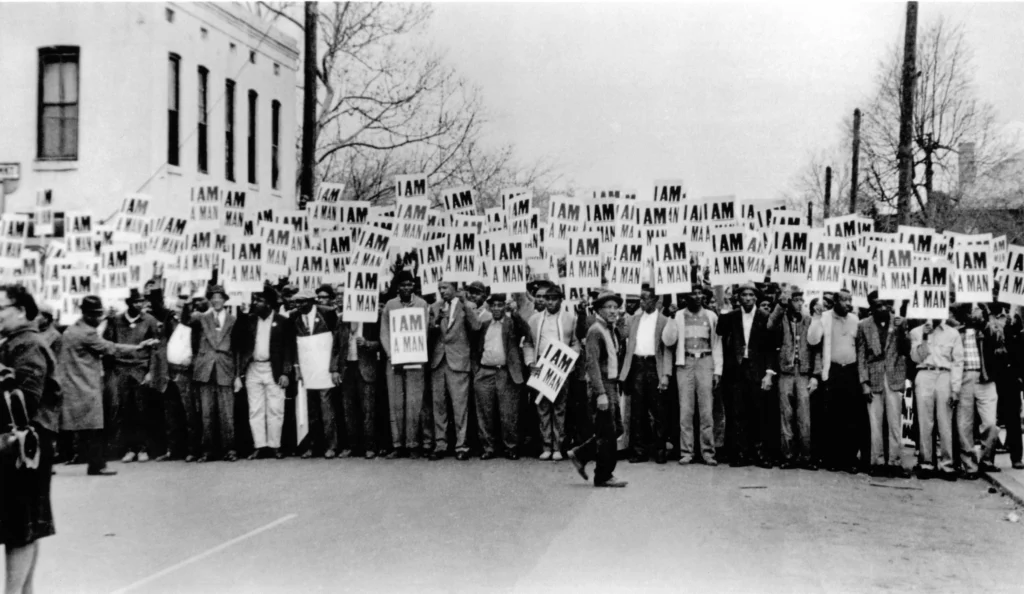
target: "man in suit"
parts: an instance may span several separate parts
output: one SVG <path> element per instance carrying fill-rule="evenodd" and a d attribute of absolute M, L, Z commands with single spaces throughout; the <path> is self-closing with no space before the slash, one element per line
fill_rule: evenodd
<path fill-rule="evenodd" d="M 771 433 L 765 425 L 777 419 L 766 419 L 763 410 L 764 393 L 771 389 L 773 372 L 770 358 L 774 355 L 774 348 L 767 327 L 767 314 L 757 308 L 757 292 L 754 284 L 743 284 L 738 289 L 739 308 L 723 315 L 718 324 L 716 330 L 722 341 L 723 361 L 723 375 L 726 379 L 726 398 L 727 440 L 730 453 L 730 466 L 747 466 L 752 462 L 762 467 L 770 468 L 763 436 Z"/>
<path fill-rule="evenodd" d="M 377 371 L 381 349 L 379 323 L 350 323 L 339 321 L 335 332 L 331 368 L 332 378 L 340 392 L 347 443 L 340 455 L 345 457 L 361 453 L 367 460 L 377 457 L 377 445 L 375 437 L 375 420 Z"/>
<path fill-rule="evenodd" d="M 333 389 L 306 389 L 309 417 L 309 433 L 304 447 L 298 444 L 302 451 L 301 458 L 309 458 L 313 455 L 314 443 L 326 459 L 335 459 L 339 444 Z M 316 296 L 311 290 L 301 290 L 293 297 L 293 304 L 297 307 L 290 316 L 296 341 L 302 338 L 326 333 L 333 335 L 337 326 L 337 316 L 333 310 L 315 305 Z M 302 381 L 302 370 L 297 359 L 295 367 L 297 381 Z"/>
<path fill-rule="evenodd" d="M 280 450 L 285 408 L 285 390 L 289 384 L 289 376 L 293 370 L 295 356 L 295 339 L 292 326 L 286 318 L 276 313 L 278 299 L 273 287 L 265 286 L 263 292 L 252 294 L 250 312 L 239 320 L 237 352 L 238 383 L 244 383 L 247 394 L 249 410 L 249 422 L 254 448 L 250 461 L 269 453 L 279 459 L 284 456 Z"/>
<path fill-rule="evenodd" d="M 397 287 L 397 296 L 386 303 L 380 315 L 380 342 L 388 360 L 385 368 L 390 406 L 391 428 L 393 447 L 385 458 L 392 459 L 406 457 L 419 458 L 421 445 L 426 454 L 433 452 L 433 426 L 422 414 L 425 386 L 425 371 L 423 365 L 391 365 L 391 346 L 390 311 L 406 308 L 422 308 L 425 320 L 429 318 L 428 305 L 420 296 L 414 294 L 415 280 L 410 271 L 402 270 L 395 274 L 392 284 Z"/>
<path fill-rule="evenodd" d="M 569 346 L 578 354 L 581 349 L 581 343 L 576 332 L 578 319 L 576 314 L 562 309 L 563 292 L 556 286 L 548 282 L 537 289 L 537 300 L 545 305 L 544 311 L 533 314 L 528 321 L 535 348 L 528 343 L 524 348 L 524 354 L 527 364 L 534 368 L 539 366 L 540 360 L 552 341 L 559 341 Z M 574 369 L 553 403 L 546 398 L 541 398 L 537 406 L 540 419 L 540 429 L 544 450 L 540 456 L 540 460 L 552 460 L 559 461 L 563 459 L 562 450 L 565 438 L 566 403 L 575 373 Z M 531 400 L 536 401 L 536 391 L 531 391 Z M 582 364 L 578 359 L 576 369 Z"/>
<path fill-rule="evenodd" d="M 619 378 L 626 386 L 626 390 L 630 399 L 631 414 L 629 418 L 632 449 L 631 463 L 647 462 L 652 451 L 657 464 L 666 463 L 665 451 L 667 414 L 666 409 L 666 394 L 670 364 L 666 359 L 667 352 L 661 335 L 669 321 L 658 309 L 660 299 L 651 286 L 644 284 L 639 299 L 639 309 L 627 322 L 625 355 Z"/>
<path fill-rule="evenodd" d="M 607 291 L 599 294 L 593 301 L 593 308 L 597 315 L 596 321 L 590 328 L 586 337 L 586 365 L 590 395 L 593 401 L 594 418 L 594 434 L 580 445 L 568 452 L 569 458 L 580 475 L 587 481 L 586 465 L 591 461 L 596 461 L 594 487 L 624 487 L 628 484 L 612 476 L 616 465 L 617 438 L 622 432 L 622 421 L 619 412 L 619 382 L 621 362 L 620 347 L 614 328 L 620 314 L 622 299 L 616 294 Z"/>
<path fill-rule="evenodd" d="M 107 380 L 110 398 L 109 411 L 109 422 L 118 435 L 115 442 L 126 445 L 127 450 L 121 462 L 128 463 L 136 460 L 143 462 L 160 455 L 158 429 L 152 421 L 158 416 L 154 406 L 160 404 L 150 390 L 161 364 L 159 349 L 149 349 L 128 354 L 108 357 L 109 373 Z M 118 344 L 136 345 L 148 340 L 162 338 L 162 327 L 154 317 L 142 311 L 141 306 L 145 300 L 138 289 L 131 289 L 125 313 L 109 319 L 103 334 L 105 340 Z"/>
<path fill-rule="evenodd" d="M 906 359 L 909 354 L 910 344 L 905 320 L 894 315 L 891 301 L 878 299 L 878 291 L 871 291 L 868 296 L 870 316 L 859 323 L 856 340 L 858 369 L 862 393 L 867 402 L 871 434 L 870 473 L 875 476 L 889 474 L 909 479 L 910 474 L 903 466 L 901 458 L 902 448 L 902 409 L 906 375 Z M 882 447 L 887 435 L 887 447 Z"/>
<path fill-rule="evenodd" d="M 430 361 L 432 377 L 432 393 L 435 424 L 435 449 L 430 457 L 433 461 L 446 455 L 448 423 L 446 398 L 451 402 L 456 434 L 456 458 L 461 461 L 469 459 L 467 440 L 470 376 L 470 333 L 481 329 L 474 302 L 456 297 L 455 283 L 443 281 L 438 284 L 440 300 L 429 307 L 429 342 L 432 346 Z"/>
<path fill-rule="evenodd" d="M 807 343 L 807 331 L 811 322 L 811 315 L 803 313 L 804 292 L 798 287 L 790 286 L 783 289 L 768 321 L 768 330 L 774 334 L 774 341 L 779 347 L 778 355 L 775 359 L 775 370 L 779 376 L 778 388 L 781 440 L 781 468 L 786 469 L 800 467 L 810 470 L 818 469 L 812 458 L 811 443 L 812 430 L 810 411 L 810 393 L 816 390 L 820 371 L 820 351 Z M 794 433 L 799 434 L 799 441 L 794 440 Z"/>
<path fill-rule="evenodd" d="M 236 371 L 234 347 L 234 333 L 236 318 L 224 308 L 229 296 L 221 285 L 212 285 L 207 288 L 206 297 L 212 307 L 207 312 L 192 319 L 193 380 L 198 384 L 203 433 L 202 442 L 202 455 L 196 462 L 206 462 L 213 456 L 216 448 L 214 436 L 219 424 L 220 448 L 224 453 L 224 460 L 230 462 L 237 460 L 234 435 L 234 402 L 232 385 L 237 376 Z"/>
<path fill-rule="evenodd" d="M 701 456 L 706 465 L 717 466 L 714 432 L 713 393 L 722 375 L 722 342 L 717 331 L 719 319 L 715 313 L 705 308 L 703 296 L 699 283 L 694 282 L 693 290 L 686 296 L 686 307 L 676 312 L 673 320 L 669 321 L 659 335 L 663 344 L 674 350 L 674 365 L 670 353 L 666 354 L 661 373 L 662 382 L 666 389 L 674 366 L 679 401 L 680 417 L 680 451 L 679 464 L 684 465 L 691 463 L 696 445 L 694 435 L 694 412 L 698 413 Z"/>
<path fill-rule="evenodd" d="M 505 458 L 512 460 L 518 459 L 519 427 L 519 407 L 522 389 L 528 375 L 528 369 L 524 363 L 522 345 L 527 342 L 532 344 L 529 325 L 519 314 L 514 301 L 507 302 L 505 294 L 492 294 L 487 299 L 490 311 L 490 319 L 482 323 L 479 331 L 475 333 L 476 346 L 473 350 L 476 360 L 474 382 L 479 430 L 479 435 L 483 448 L 482 460 L 493 459 L 496 454 L 496 426 L 500 426 Z"/>
<path fill-rule="evenodd" d="M 852 295 L 844 290 L 835 294 L 833 309 L 813 317 L 808 332 L 808 342 L 813 346 L 821 345 L 822 354 L 821 375 L 825 385 L 825 425 L 822 429 L 829 438 L 826 448 L 827 463 L 830 470 L 842 470 L 854 474 L 860 471 L 856 454 L 862 446 L 862 435 L 870 431 L 862 393 L 857 361 L 856 338 L 859 320 L 856 314 L 852 313 Z"/>

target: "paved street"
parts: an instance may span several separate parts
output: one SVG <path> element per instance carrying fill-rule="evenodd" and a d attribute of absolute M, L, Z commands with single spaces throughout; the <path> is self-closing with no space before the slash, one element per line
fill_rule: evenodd
<path fill-rule="evenodd" d="M 868 591 L 1019 592 L 1024 585 L 1024 563 L 1020 562 L 1024 525 L 1005 520 L 1016 509 L 1011 499 L 989 491 L 987 482 L 904 481 L 818 472 L 620 464 L 617 475 L 631 482 L 626 490 L 596 490 L 582 482 L 568 463 L 440 461 L 288 460 L 193 465 L 179 463 L 113 464 L 122 474 L 112 479 L 86 477 L 82 466 L 60 468 L 53 487 L 59 535 L 45 540 L 37 584 L 39 592 L 322 592 L 864 592 Z"/>

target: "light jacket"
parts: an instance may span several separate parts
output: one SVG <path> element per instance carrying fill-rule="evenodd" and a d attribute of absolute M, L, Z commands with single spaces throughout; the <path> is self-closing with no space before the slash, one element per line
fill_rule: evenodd
<path fill-rule="evenodd" d="M 662 340 L 667 347 L 674 348 L 675 356 L 675 366 L 685 366 L 685 349 L 681 345 L 685 345 L 685 324 L 684 309 L 680 309 L 674 316 L 673 320 L 665 326 L 662 336 Z M 718 316 L 713 312 L 703 307 L 701 311 L 710 320 L 710 338 L 714 371 L 714 375 L 721 375 L 723 371 L 723 353 L 721 337 L 717 332 Z M 671 375 L 672 371 L 671 364 L 663 371 L 663 375 Z"/>

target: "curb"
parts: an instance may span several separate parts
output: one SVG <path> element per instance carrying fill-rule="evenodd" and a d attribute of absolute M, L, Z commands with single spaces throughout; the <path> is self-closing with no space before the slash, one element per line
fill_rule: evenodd
<path fill-rule="evenodd" d="M 1001 476 L 1004 473 L 994 473 L 982 472 L 981 475 L 986 481 L 993 485 L 1005 495 L 1012 499 L 1018 505 L 1024 506 L 1024 491 L 1021 490 L 1018 483 L 1016 491 L 1007 484 L 1010 483 L 1016 483 L 1010 479 L 1003 480 Z"/>

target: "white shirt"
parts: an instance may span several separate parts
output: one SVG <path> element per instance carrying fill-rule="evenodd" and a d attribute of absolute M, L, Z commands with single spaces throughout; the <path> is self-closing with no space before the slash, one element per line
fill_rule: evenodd
<path fill-rule="evenodd" d="M 269 361 L 270 355 L 270 341 L 271 329 L 274 319 L 274 315 L 270 314 L 265 319 L 257 317 L 257 330 L 253 357 L 256 362 L 264 362 Z"/>
<path fill-rule="evenodd" d="M 445 313 L 447 320 L 447 327 L 450 329 L 454 321 L 454 301 L 450 301 L 444 303 L 443 309 Z"/>
<path fill-rule="evenodd" d="M 656 353 L 656 327 L 658 316 L 658 311 L 649 314 L 645 312 L 641 313 L 638 325 L 634 353 L 635 356 L 654 356 Z"/>
<path fill-rule="evenodd" d="M 744 358 L 748 357 L 749 353 L 748 344 L 749 346 L 750 336 L 754 319 L 757 308 L 753 307 L 749 313 L 741 308 L 742 323 L 745 341 Z"/>
<path fill-rule="evenodd" d="M 218 312 L 214 311 L 215 322 L 216 320 L 216 326 L 218 330 L 223 329 L 226 322 L 226 310 L 222 309 Z"/>
<path fill-rule="evenodd" d="M 133 318 L 126 311 L 125 314 L 125 318 L 128 322 L 130 325 L 134 325 L 141 318 L 141 314 Z"/>
<path fill-rule="evenodd" d="M 553 341 L 562 341 L 561 318 L 561 313 L 549 314 L 546 310 L 542 315 L 540 322 L 539 334 L 537 348 L 537 356 L 538 360 L 542 357 L 548 344 Z"/>
<path fill-rule="evenodd" d="M 349 338 L 347 361 L 353 362 L 358 360 L 358 350 L 357 337 L 362 336 L 362 323 L 352 323 Z"/>
<path fill-rule="evenodd" d="M 317 315 L 317 308 L 314 306 L 308 314 L 306 314 L 306 325 L 311 336 L 314 332 L 316 323 Z"/>

